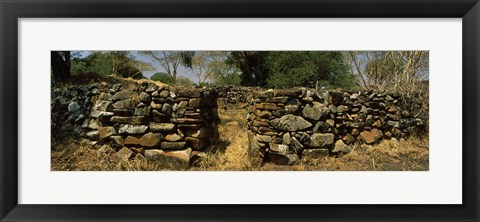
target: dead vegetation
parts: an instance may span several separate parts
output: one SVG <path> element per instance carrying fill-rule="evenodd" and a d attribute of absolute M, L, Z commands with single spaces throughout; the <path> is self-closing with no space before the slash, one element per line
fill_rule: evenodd
<path fill-rule="evenodd" d="M 405 141 L 385 140 L 375 146 L 356 144 L 348 155 L 336 157 L 323 157 L 316 159 L 305 157 L 293 166 L 285 166 L 266 163 L 262 167 L 255 168 L 250 165 L 246 154 L 248 143 L 246 121 L 247 109 L 227 109 L 219 111 L 221 122 L 219 126 L 220 138 L 216 144 L 210 148 L 210 152 L 197 159 L 188 170 L 195 171 L 255 171 L 259 170 L 272 171 L 425 171 L 429 169 L 429 149 L 428 138 L 411 138 Z M 170 170 L 184 170 L 182 169 L 167 169 L 163 166 L 147 161 L 139 156 L 127 160 L 123 160 L 117 156 L 113 149 L 105 146 L 95 146 L 70 139 L 59 144 L 53 144 L 51 156 L 51 171 L 58 171 L 147 171 Z"/>

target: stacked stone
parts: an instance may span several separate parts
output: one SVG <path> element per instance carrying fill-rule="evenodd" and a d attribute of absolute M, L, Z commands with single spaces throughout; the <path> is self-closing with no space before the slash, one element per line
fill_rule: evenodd
<path fill-rule="evenodd" d="M 218 104 L 220 108 L 224 108 L 223 107 L 228 105 L 229 104 L 237 105 L 240 103 L 247 104 L 251 102 L 252 98 L 252 89 L 251 87 L 229 86 L 216 86 L 214 87 L 218 94 Z"/>
<path fill-rule="evenodd" d="M 84 136 L 85 132 L 84 126 L 82 127 L 85 120 L 90 114 L 90 110 L 92 107 L 92 98 L 99 94 L 99 88 L 107 86 L 104 84 L 97 83 L 95 84 L 75 86 L 70 86 L 64 89 L 56 88 L 51 91 L 51 125 L 52 139 L 74 136 Z"/>
<path fill-rule="evenodd" d="M 166 157 L 174 157 L 188 164 L 192 155 L 197 153 L 213 143 L 218 137 L 217 123 L 219 122 L 216 103 L 216 91 L 199 88 L 186 88 L 164 87 L 145 82 L 141 84 L 116 84 L 109 88 L 104 88 L 94 100 L 91 114 L 83 126 L 91 130 L 87 135 L 90 139 L 105 143 L 109 143 L 114 147 L 123 149 L 128 154 L 130 149 L 132 158 L 137 153 L 145 156 L 146 159 L 156 161 L 162 160 Z"/>
<path fill-rule="evenodd" d="M 335 91 L 318 93 L 304 89 L 292 89 L 288 90 L 276 90 L 258 91 L 253 94 L 254 98 L 253 105 L 248 117 L 249 156 L 253 164 L 259 164 L 266 160 L 278 164 L 293 164 L 303 156 L 317 157 L 321 156 L 342 154 L 350 152 L 350 145 L 358 141 L 367 144 L 374 144 L 383 139 L 406 137 L 412 129 L 421 124 L 420 120 L 415 118 L 405 109 L 399 108 L 399 97 L 371 92 L 357 92 Z"/>

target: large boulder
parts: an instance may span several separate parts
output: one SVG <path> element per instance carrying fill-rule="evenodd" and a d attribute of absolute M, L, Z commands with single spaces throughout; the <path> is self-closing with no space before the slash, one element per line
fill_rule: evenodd
<path fill-rule="evenodd" d="M 276 128 L 277 129 L 284 131 L 297 131 L 306 129 L 312 126 L 312 124 L 303 118 L 299 116 L 291 115 L 293 114 L 290 114 L 283 116 L 280 118 L 275 119 L 270 122 L 272 126 Z"/>
<path fill-rule="evenodd" d="M 308 144 L 309 147 L 328 147 L 333 144 L 334 140 L 334 134 L 330 133 L 324 133 L 326 134 L 320 133 L 313 133 L 310 137 Z"/>
<path fill-rule="evenodd" d="M 313 104 L 306 104 L 302 112 L 303 117 L 308 118 L 306 119 L 316 120 L 316 121 L 320 120 L 322 116 L 330 111 L 327 107 L 326 109 L 323 104 L 317 102 L 313 102 Z"/>

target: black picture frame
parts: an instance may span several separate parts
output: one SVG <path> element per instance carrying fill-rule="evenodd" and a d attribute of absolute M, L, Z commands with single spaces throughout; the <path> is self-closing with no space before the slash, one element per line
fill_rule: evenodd
<path fill-rule="evenodd" d="M 479 221 L 479 142 L 477 138 L 479 134 L 479 52 L 480 5 L 477 0 L 299 0 L 260 0 L 256 1 L 220 0 L 145 0 L 141 1 L 129 0 L 112 1 L 74 0 L 0 0 L 1 31 L 0 44 L 1 59 L 0 90 L 0 217 L 2 221 L 142 221 L 150 220 L 173 221 L 341 221 Z M 30 205 L 18 204 L 18 155 L 18 80 L 17 76 L 18 54 L 18 18 L 62 18 L 84 17 L 95 18 L 146 17 L 256 17 L 260 18 L 295 17 L 324 17 L 415 18 L 437 18 L 452 17 L 463 18 L 462 26 L 463 62 L 462 84 L 463 134 L 463 204 L 459 205 L 75 205 Z"/>

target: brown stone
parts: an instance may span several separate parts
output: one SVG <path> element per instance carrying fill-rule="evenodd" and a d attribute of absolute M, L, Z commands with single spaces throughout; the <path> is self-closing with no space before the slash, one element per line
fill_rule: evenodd
<path fill-rule="evenodd" d="M 148 133 L 142 136 L 127 136 L 124 142 L 125 145 L 138 145 L 146 147 L 157 147 L 160 143 L 160 142 L 163 138 L 162 134 L 158 133 Z"/>
<path fill-rule="evenodd" d="M 188 104 L 190 107 L 197 108 L 201 106 L 201 98 L 193 98 L 189 100 Z"/>
<path fill-rule="evenodd" d="M 186 169 L 189 165 L 190 159 L 192 154 L 192 150 L 189 148 L 187 149 L 175 151 L 165 151 L 156 149 L 146 150 L 145 151 L 145 158 L 149 161 L 156 162 L 156 165 L 157 164 L 163 168 L 168 169 Z"/>
<path fill-rule="evenodd" d="M 155 123 L 151 122 L 149 126 L 150 130 L 153 132 L 172 132 L 175 127 L 176 126 L 172 123 Z"/>
<path fill-rule="evenodd" d="M 201 139 L 193 137 L 186 137 L 185 140 L 187 142 L 188 146 L 195 150 L 199 150 L 205 148 L 207 146 L 207 142 L 206 139 Z"/>
<path fill-rule="evenodd" d="M 172 118 L 169 120 L 173 123 L 175 123 L 190 124 L 201 123 L 202 121 L 201 119 L 185 118 Z"/>
<path fill-rule="evenodd" d="M 277 110 L 278 108 L 276 104 L 274 103 L 258 103 L 260 104 L 256 104 L 256 108 L 259 109 L 273 110 Z"/>
<path fill-rule="evenodd" d="M 269 90 L 265 91 L 259 91 L 253 92 L 253 96 L 256 98 L 268 98 L 273 96 L 274 95 L 274 91 L 272 90 Z"/>
<path fill-rule="evenodd" d="M 348 134 L 346 135 L 341 139 L 346 143 L 349 144 L 351 144 L 355 142 L 355 137 L 351 136 L 353 135 Z"/>
<path fill-rule="evenodd" d="M 377 129 L 373 129 L 372 131 L 364 131 L 360 133 L 360 137 L 364 143 L 365 142 L 367 144 L 372 144 L 376 142 L 382 138 L 383 136 L 383 132 Z"/>
<path fill-rule="evenodd" d="M 168 134 L 165 138 L 165 140 L 172 142 L 175 142 L 181 140 L 182 138 L 181 136 L 175 133 L 172 133 Z"/>
<path fill-rule="evenodd" d="M 123 148 L 116 153 L 116 154 L 120 160 L 125 161 L 132 157 L 134 154 L 134 152 L 129 149 L 130 148 L 124 147 Z"/>
<path fill-rule="evenodd" d="M 266 110 L 256 110 L 255 113 L 255 115 L 261 118 L 267 118 L 267 119 L 272 116 L 272 113 L 270 111 Z"/>
<path fill-rule="evenodd" d="M 272 138 L 270 136 L 264 135 L 256 135 L 255 138 L 257 141 L 267 143 L 272 141 Z"/>
<path fill-rule="evenodd" d="M 102 140 L 113 135 L 115 135 L 117 134 L 114 128 L 110 126 L 108 127 L 99 127 L 98 130 L 99 135 L 99 139 Z"/>
<path fill-rule="evenodd" d="M 114 103 L 113 106 L 114 109 L 130 109 L 135 107 L 135 101 L 131 99 L 127 99 L 125 100 L 121 100 Z"/>
<path fill-rule="evenodd" d="M 185 147 L 186 143 L 187 142 L 161 142 L 161 148 L 164 149 L 171 149 L 175 150 L 182 149 Z"/>
<path fill-rule="evenodd" d="M 263 127 L 270 127 L 270 124 L 266 122 L 255 120 L 254 119 L 253 124 L 254 126 Z"/>

